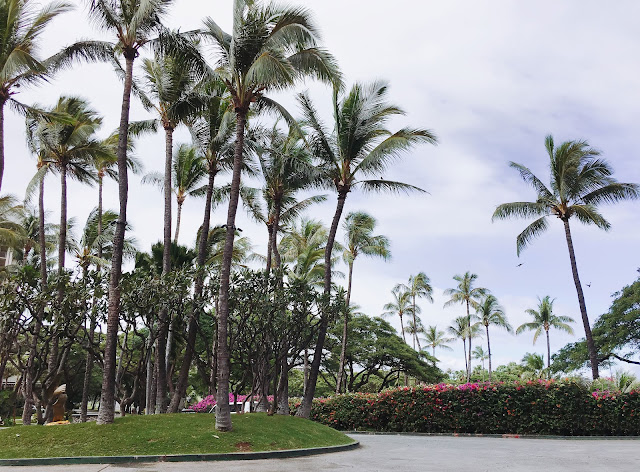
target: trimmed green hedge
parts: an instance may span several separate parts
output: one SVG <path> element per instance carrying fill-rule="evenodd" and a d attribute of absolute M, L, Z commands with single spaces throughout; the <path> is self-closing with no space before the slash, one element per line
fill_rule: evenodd
<path fill-rule="evenodd" d="M 516 383 L 448 385 L 443 384 L 416 388 L 402 388 L 386 391 L 379 394 L 350 394 L 315 400 L 312 408 L 311 419 L 341 430 L 366 430 L 396 432 L 503 434 L 570 435 L 640 435 L 640 392 L 633 391 L 629 393 L 591 392 L 584 386 L 569 382 L 537 381 L 524 383 Z M 293 414 L 300 402 L 293 402 Z"/>

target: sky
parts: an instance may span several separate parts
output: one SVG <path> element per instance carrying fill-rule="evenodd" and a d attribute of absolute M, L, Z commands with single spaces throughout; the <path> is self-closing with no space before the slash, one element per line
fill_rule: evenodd
<path fill-rule="evenodd" d="M 551 331 L 551 352 L 584 336 L 562 225 L 553 219 L 548 231 L 517 257 L 515 241 L 527 220 L 490 221 L 495 207 L 504 202 L 533 200 L 535 195 L 508 166 L 509 160 L 524 164 L 546 182 L 548 175 L 544 136 L 552 134 L 557 142 L 583 138 L 604 154 L 621 182 L 640 182 L 640 161 L 636 139 L 640 117 L 640 100 L 637 19 L 640 15 L 640 3 L 633 0 L 604 3 L 593 0 L 476 0 L 411 1 L 297 0 L 288 3 L 309 7 L 322 33 L 322 44 L 336 56 L 348 84 L 384 79 L 390 83 L 390 100 L 407 112 L 390 123 L 391 130 L 406 126 L 431 129 L 438 136 L 439 146 L 424 145 L 410 151 L 383 176 L 409 183 L 429 191 L 408 196 L 349 194 L 344 212 L 366 210 L 379 221 L 375 231 L 391 239 L 392 261 L 358 258 L 355 263 L 352 301 L 371 317 L 382 314 L 384 304 L 392 300 L 391 289 L 421 271 L 430 277 L 434 290 L 434 303 L 420 302 L 422 323 L 444 329 L 464 310 L 462 306 L 445 308 L 444 290 L 457 285 L 452 276 L 469 271 L 478 275 L 478 285 L 490 289 L 504 307 L 514 328 L 529 320 L 524 310 L 537 307 L 537 297 L 552 296 L 556 313 L 575 318 L 575 336 Z M 574 223 L 571 229 L 590 320 L 607 311 L 613 294 L 638 277 L 638 201 L 601 208 L 613 228 L 608 232 Z M 17 100 L 51 106 L 62 94 L 85 97 L 104 117 L 103 137 L 117 127 L 123 86 L 107 64 L 84 64 L 62 73 L 41 87 L 20 91 Z M 128 216 L 141 250 L 148 250 L 162 235 L 162 196 L 155 187 L 139 184 L 140 177 L 131 177 Z M 3 190 L 21 197 L 35 170 L 35 161 L 25 146 L 23 118 L 10 111 L 5 116 L 6 165 Z M 110 39 L 87 21 L 85 2 L 74 2 L 78 8 L 56 19 L 43 38 L 43 54 L 48 55 L 80 38 Z M 229 31 L 232 1 L 176 0 L 165 24 L 185 31 L 198 28 L 207 15 Z M 533 345 L 531 332 L 516 337 L 495 329 L 490 333 L 494 366 L 521 359 L 526 352 L 547 353 L 543 338 Z M 306 89 L 328 121 L 331 93 L 326 87 L 310 81 L 275 97 L 298 115 L 294 94 Z M 81 227 L 97 201 L 97 189 L 70 183 L 69 210 Z M 160 134 L 140 139 L 136 151 L 147 172 L 163 170 L 164 137 Z M 203 202 L 191 199 L 184 204 L 180 243 L 193 245 L 202 217 Z M 237 226 L 254 242 L 256 252 L 266 253 L 266 229 L 255 225 L 239 210 Z M 456 341 L 453 351 L 436 351 L 443 369 L 464 369 L 461 344 Z M 45 185 L 50 219 L 59 219 L 59 183 L 52 176 Z M 332 193 L 326 203 L 315 207 L 306 214 L 329 224 L 336 202 Z M 105 208 L 118 208 L 116 184 L 110 181 L 105 188 Z M 131 120 L 151 118 L 135 99 L 131 111 Z M 212 223 L 224 224 L 226 208 L 216 209 Z M 188 132 L 178 129 L 174 142 L 188 142 Z M 213 49 L 206 52 L 213 62 Z M 399 321 L 390 320 L 399 331 Z"/>

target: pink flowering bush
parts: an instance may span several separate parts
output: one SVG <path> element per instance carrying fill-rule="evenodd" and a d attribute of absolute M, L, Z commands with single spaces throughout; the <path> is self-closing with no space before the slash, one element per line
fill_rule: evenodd
<path fill-rule="evenodd" d="M 213 395 L 209 395 L 199 401 L 195 403 L 190 406 L 190 408 L 197 412 L 209 412 L 216 404 L 216 400 Z M 236 403 L 240 404 L 244 402 L 247 397 L 246 395 L 234 395 L 233 393 L 229 393 L 229 402 L 232 406 L 235 402 Z M 271 402 L 273 401 L 273 396 L 268 396 L 268 401 Z M 254 401 L 258 400 L 258 396 L 254 396 Z"/>
<path fill-rule="evenodd" d="M 388 390 L 378 394 L 350 394 L 315 400 L 312 408 L 311 419 L 341 430 L 363 430 L 441 433 L 589 435 L 640 435 L 640 392 L 635 390 L 628 393 L 596 391 L 592 393 L 584 386 L 577 383 L 539 380 L 519 383 L 472 383 L 461 385 L 439 384 L 413 388 L 406 387 Z M 292 415 L 300 403 L 292 402 Z"/>

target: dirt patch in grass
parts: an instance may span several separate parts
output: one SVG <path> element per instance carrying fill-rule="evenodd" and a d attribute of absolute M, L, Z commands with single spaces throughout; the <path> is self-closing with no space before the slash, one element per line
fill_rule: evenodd
<path fill-rule="evenodd" d="M 235 444 L 236 450 L 239 452 L 251 452 L 252 450 L 251 443 L 247 442 L 239 442 Z"/>

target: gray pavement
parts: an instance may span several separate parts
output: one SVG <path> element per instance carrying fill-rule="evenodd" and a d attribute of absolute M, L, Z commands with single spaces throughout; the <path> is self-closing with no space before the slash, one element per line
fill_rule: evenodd
<path fill-rule="evenodd" d="M 546 472 L 565 471 L 613 471 L 617 472 L 640 471 L 640 440 L 573 440 L 464 437 L 437 437 L 386 435 L 366 435 L 354 434 L 350 435 L 360 441 L 361 447 L 355 450 L 300 458 L 244 461 L 133 464 L 127 465 L 100 465 L 13 467 L 21 472 L 39 471 L 48 472 L 103 472 L 150 472 L 187 471 L 192 472 L 217 471 L 234 472 L 257 471 L 261 472 L 372 471 L 418 472 L 431 471 L 474 471 Z"/>

